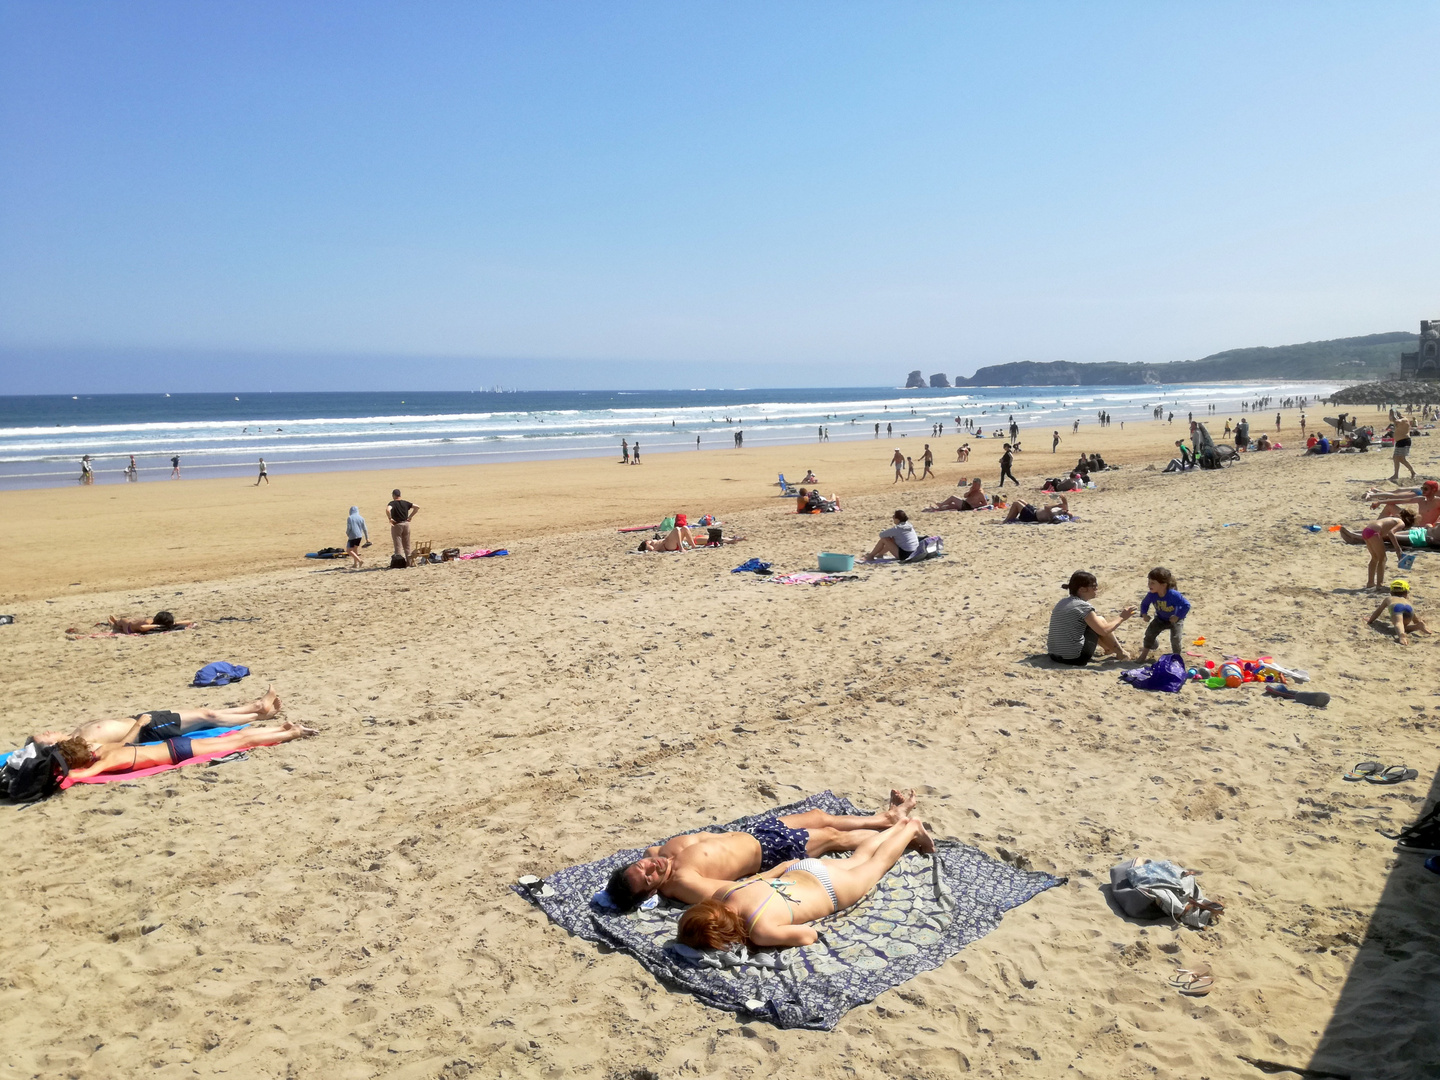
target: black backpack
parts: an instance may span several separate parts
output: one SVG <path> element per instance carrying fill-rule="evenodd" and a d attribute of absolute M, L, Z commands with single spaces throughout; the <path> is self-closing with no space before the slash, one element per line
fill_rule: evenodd
<path fill-rule="evenodd" d="M 12 754 L 0 768 L 0 798 L 18 802 L 31 802 L 45 799 L 59 790 L 61 780 L 68 775 L 68 767 L 63 756 L 55 746 L 38 744 L 31 741 L 26 746 Z"/>

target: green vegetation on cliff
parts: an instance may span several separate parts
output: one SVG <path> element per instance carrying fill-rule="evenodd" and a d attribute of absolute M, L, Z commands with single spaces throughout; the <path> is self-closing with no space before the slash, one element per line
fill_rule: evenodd
<path fill-rule="evenodd" d="M 1276 347 L 1257 347 L 1229 350 L 1196 360 L 1152 364 L 1124 363 L 1015 362 L 981 368 L 970 378 L 955 376 L 954 386 L 1000 386 L 1129 385 L 1148 383 L 1184 383 L 1266 379 L 1302 380 L 1325 379 L 1379 379 L 1398 371 L 1400 352 L 1416 347 L 1417 337 L 1414 333 L 1393 332 Z"/>

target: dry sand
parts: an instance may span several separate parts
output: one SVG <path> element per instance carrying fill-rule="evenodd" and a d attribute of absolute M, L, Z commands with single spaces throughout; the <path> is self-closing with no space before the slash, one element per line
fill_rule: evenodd
<path fill-rule="evenodd" d="M 1052 458 L 1037 431 L 1017 465 L 1026 494 L 1084 447 L 1128 464 L 1073 500 L 1083 522 L 1063 527 L 995 527 L 992 515 L 916 515 L 920 528 L 946 537 L 949 557 L 915 567 L 862 568 L 863 580 L 826 587 L 786 587 L 728 571 L 754 555 L 787 569 L 813 568 L 816 551 L 868 549 L 894 505 L 917 511 L 976 470 L 993 481 L 998 447 L 974 440 L 972 466 L 954 465 L 955 438 L 938 439 L 940 481 L 889 487 L 888 442 L 652 456 L 638 469 L 594 461 L 276 478 L 268 489 L 215 481 L 3 494 L 5 581 L 3 746 L 33 729 L 92 717 L 248 699 L 274 681 L 290 718 L 323 728 L 322 737 L 133 782 L 78 788 L 23 811 L 7 808 L 1 896 L 10 926 L 0 945 L 0 1076 L 715 1077 L 1253 1077 L 1264 1060 L 1315 1068 L 1359 1078 L 1437 1075 L 1436 878 L 1376 834 L 1419 813 L 1436 770 L 1437 638 L 1404 648 L 1366 626 L 1365 553 L 1302 525 L 1362 519 L 1359 482 L 1388 476 L 1388 456 L 1257 454 L 1225 473 L 1166 476 L 1150 472 L 1180 428 L 1137 424 L 1069 437 Z M 915 786 L 934 831 L 1071 879 L 1006 916 L 999 929 L 939 968 L 850 1013 L 835 1032 L 781 1031 L 709 1009 L 656 983 L 631 960 L 570 938 L 508 890 L 513 880 L 829 789 L 874 806 L 892 785 Z M 1062 672 L 1035 661 L 1061 580 L 1081 566 L 1100 575 L 1102 611 L 1138 600 L 1152 564 L 1174 568 L 1209 656 L 1264 653 L 1309 670 L 1334 699 L 1326 711 L 1264 699 L 1256 688 L 1149 695 L 1119 684 L 1114 667 Z M 416 538 L 511 548 L 509 558 L 360 574 L 295 556 L 339 539 L 347 506 L 359 501 L 374 530 L 371 566 L 388 550 L 381 507 L 394 483 L 422 507 Z M 1229 905 L 1217 927 L 1201 934 L 1120 919 L 1098 889 L 1111 865 L 1134 855 L 1164 856 L 1204 870 L 1205 891 Z M 683 555 L 635 555 L 613 528 L 678 510 L 720 513 L 746 543 Z M 159 638 L 66 641 L 66 626 L 163 607 L 203 625 Z M 801 518 L 767 486 L 778 469 L 797 479 L 810 466 L 844 499 L 845 513 Z M 1420 780 L 1393 788 L 1342 782 L 1343 770 L 1369 756 L 1419 768 Z M 255 674 L 237 687 L 202 691 L 185 685 L 198 666 L 220 658 L 248 664 Z M 1165 985 L 1175 965 L 1208 959 L 1218 979 L 1208 998 L 1183 999 Z M 1420 611 L 1434 614 L 1430 559 L 1423 555 L 1411 577 Z M 1420 438 L 1413 460 L 1433 476 L 1435 452 Z"/>

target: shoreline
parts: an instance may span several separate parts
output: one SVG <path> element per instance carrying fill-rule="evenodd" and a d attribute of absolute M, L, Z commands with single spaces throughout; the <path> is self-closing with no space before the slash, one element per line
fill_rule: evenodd
<path fill-rule="evenodd" d="M 254 480 L 259 458 L 265 458 L 272 476 L 495 464 L 517 461 L 601 459 L 618 453 L 622 439 L 640 441 L 648 453 L 733 449 L 733 436 L 742 432 L 751 447 L 816 445 L 821 428 L 837 443 L 873 440 L 873 426 L 893 427 L 895 437 L 927 438 L 937 423 L 953 438 L 965 419 L 994 431 L 994 421 L 1012 416 L 1029 433 L 1092 423 L 1098 410 L 1108 410 L 1117 423 L 1147 421 L 1156 402 L 1183 415 L 1235 414 L 1254 396 L 1307 397 L 1315 403 L 1330 384 L 1257 382 L 1208 385 L 941 389 L 793 389 L 780 392 L 530 393 L 513 410 L 477 410 L 472 394 L 433 394 L 415 401 L 386 394 L 285 394 L 257 421 L 252 404 L 209 394 L 199 403 L 127 395 L 81 402 L 84 423 L 41 424 L 71 413 L 37 408 L 31 417 L 12 400 L 0 406 L 9 426 L 0 425 L 0 491 L 75 486 L 82 454 L 91 455 L 98 487 L 125 484 L 125 468 L 134 455 L 142 484 L 170 481 L 170 457 L 179 455 L 182 481 L 194 477 Z"/>

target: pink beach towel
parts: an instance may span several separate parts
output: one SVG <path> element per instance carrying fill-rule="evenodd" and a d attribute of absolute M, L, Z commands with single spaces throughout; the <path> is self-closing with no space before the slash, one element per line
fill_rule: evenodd
<path fill-rule="evenodd" d="M 184 766 L 205 762 L 237 752 L 233 750 L 221 750 L 195 756 L 177 764 L 166 764 L 128 771 L 107 773 L 83 778 L 66 777 L 59 785 L 62 791 L 78 783 L 95 784 L 132 779 L 154 775 Z"/>

